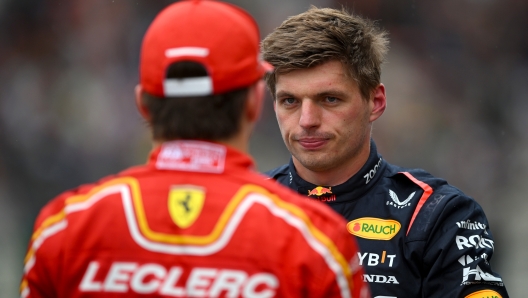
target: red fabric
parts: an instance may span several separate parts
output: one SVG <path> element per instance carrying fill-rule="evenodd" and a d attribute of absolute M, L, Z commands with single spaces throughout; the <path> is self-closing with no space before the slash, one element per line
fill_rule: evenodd
<path fill-rule="evenodd" d="M 213 94 L 220 94 L 251 85 L 263 76 L 265 72 L 270 70 L 271 65 L 262 63 L 259 58 L 259 45 L 260 41 L 259 30 L 255 21 L 249 14 L 240 8 L 230 4 L 217 1 L 180 1 L 169 6 L 159 13 L 146 32 L 142 44 L 140 62 L 140 82 L 146 92 L 161 97 L 165 97 L 163 83 L 166 76 L 168 66 L 179 61 L 192 61 L 203 64 L 212 80 Z M 196 55 L 189 53 L 172 57 L 167 51 L 187 48 L 198 48 L 207 52 L 200 55 Z"/>
<path fill-rule="evenodd" d="M 86 185 L 60 195 L 45 206 L 36 220 L 34 233 L 30 242 L 21 289 L 22 297 L 137 297 L 147 295 L 161 297 L 210 297 L 214 296 L 259 297 L 263 296 L 286 297 L 369 297 L 367 285 L 362 282 L 362 270 L 357 263 L 357 246 L 346 230 L 344 220 L 322 203 L 306 199 L 251 170 L 253 163 L 248 156 L 221 145 L 203 142 L 169 142 L 153 151 L 147 165 L 135 167 L 91 185 Z M 171 158 L 170 167 L 187 167 L 192 170 L 158 169 L 162 154 L 164 162 Z M 222 173 L 210 173 L 211 168 L 203 165 L 224 164 Z M 196 214 L 196 220 L 188 224 L 179 221 L 190 214 Z M 205 197 L 201 209 L 195 203 L 199 201 L 201 192 Z M 181 212 L 175 216 L 170 210 Z"/>

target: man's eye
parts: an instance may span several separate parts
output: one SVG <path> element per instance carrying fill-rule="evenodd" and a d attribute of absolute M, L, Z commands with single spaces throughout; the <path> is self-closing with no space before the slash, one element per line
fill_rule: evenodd
<path fill-rule="evenodd" d="M 285 98 L 282 100 L 283 104 L 290 105 L 295 103 L 295 99 L 293 98 Z"/>
<path fill-rule="evenodd" d="M 339 100 L 339 99 L 335 97 L 329 97 L 331 96 L 327 97 L 326 96 L 326 101 L 332 103 L 338 102 Z"/>

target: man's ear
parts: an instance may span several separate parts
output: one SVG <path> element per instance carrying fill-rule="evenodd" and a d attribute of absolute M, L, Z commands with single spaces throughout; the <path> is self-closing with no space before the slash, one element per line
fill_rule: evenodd
<path fill-rule="evenodd" d="M 150 120 L 150 115 L 147 109 L 144 105 L 142 99 L 143 90 L 141 85 L 139 83 L 135 88 L 135 95 L 136 105 L 138 109 L 138 110 L 144 119 L 148 121 Z"/>
<path fill-rule="evenodd" d="M 265 84 L 263 80 L 259 80 L 259 81 L 249 87 L 248 93 L 248 97 L 246 105 L 246 116 L 250 122 L 257 122 L 259 119 L 261 114 L 264 97 Z"/>
<path fill-rule="evenodd" d="M 386 108 L 386 100 L 385 89 L 384 85 L 380 83 L 375 89 L 373 92 L 373 96 L 372 100 L 368 103 L 372 106 L 371 107 L 370 122 L 374 122 L 377 119 L 382 115 Z"/>

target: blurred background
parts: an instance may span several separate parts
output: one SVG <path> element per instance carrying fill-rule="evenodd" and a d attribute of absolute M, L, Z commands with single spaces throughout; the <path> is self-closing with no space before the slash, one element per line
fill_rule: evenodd
<path fill-rule="evenodd" d="M 453 0 L 431 1 L 397 0 L 240 0 L 231 2 L 243 7 L 256 17 L 264 37 L 289 16 L 303 12 L 312 4 L 321 7 L 345 7 L 351 11 L 378 21 L 379 25 L 390 33 L 391 47 L 382 77 L 388 95 L 388 107 L 382 118 L 375 123 L 373 136 L 381 153 L 389 162 L 406 167 L 419 167 L 447 180 L 477 200 L 486 212 L 496 241 L 492 267 L 501 274 L 512 297 L 524 297 L 528 272 L 528 255 L 524 252 L 528 244 L 528 123 L 526 115 L 528 106 L 528 0 Z M 88 183 L 132 165 L 144 163 L 150 148 L 148 131 L 135 107 L 133 89 L 138 80 L 138 61 L 141 38 L 150 22 L 162 8 L 173 1 L 123 0 L 0 0 L 0 297 L 17 297 L 24 256 L 34 220 L 40 208 L 60 192 L 83 183 Z M 290 156 L 282 142 L 273 112 L 271 100 L 268 95 L 268 104 L 252 139 L 251 150 L 260 171 L 265 171 L 287 162 Z"/>

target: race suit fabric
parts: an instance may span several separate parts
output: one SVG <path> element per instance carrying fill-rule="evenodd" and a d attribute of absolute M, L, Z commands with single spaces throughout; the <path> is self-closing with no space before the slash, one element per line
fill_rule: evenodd
<path fill-rule="evenodd" d="M 347 230 L 357 237 L 360 250 L 358 258 L 365 271 L 364 278 L 370 285 L 372 296 L 387 298 L 437 297 L 445 298 L 449 297 L 490 298 L 508 297 L 502 278 L 492 270 L 490 263 L 494 250 L 494 241 L 484 211 L 477 202 L 446 182 L 419 169 L 407 169 L 389 164 L 377 152 L 375 144 L 372 140 L 370 154 L 366 163 L 356 174 L 343 184 L 331 187 L 308 183 L 299 177 L 292 162 L 266 173 L 270 177 L 308 197 L 324 202 L 348 220 Z"/>
<path fill-rule="evenodd" d="M 193 141 L 173 141 L 165 143 L 153 150 L 146 165 L 134 167 L 90 185 L 84 185 L 60 195 L 45 206 L 37 218 L 26 258 L 21 288 L 21 297 L 252 297 L 370 297 L 367 283 L 362 281 L 363 270 L 358 264 L 357 245 L 346 231 L 346 222 L 322 203 L 309 201 L 253 170 L 253 162 L 250 157 L 231 148 L 216 143 Z"/>

